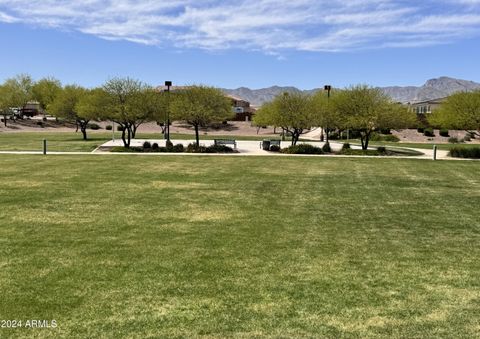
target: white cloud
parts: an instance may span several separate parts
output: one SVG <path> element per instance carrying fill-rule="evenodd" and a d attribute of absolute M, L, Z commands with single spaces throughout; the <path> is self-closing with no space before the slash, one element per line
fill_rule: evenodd
<path fill-rule="evenodd" d="M 410 47 L 448 43 L 467 37 L 480 35 L 480 0 L 401 1 L 387 0 L 275 0 L 225 0 L 170 0 L 166 1 L 144 0 L 79 0 L 74 2 L 63 0 L 0 0 L 0 21 L 8 23 L 21 22 L 25 24 L 72 30 L 111 40 L 125 40 L 137 43 L 157 45 L 171 45 L 177 48 L 198 48 L 210 50 L 218 50 L 235 48 L 260 50 L 276 55 L 283 50 L 335 51 L 385 47 Z"/>

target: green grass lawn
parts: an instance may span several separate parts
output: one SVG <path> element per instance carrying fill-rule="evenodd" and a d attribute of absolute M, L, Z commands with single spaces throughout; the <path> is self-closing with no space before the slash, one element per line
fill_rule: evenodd
<path fill-rule="evenodd" d="M 171 156 L 167 157 L 129 156 L 52 156 L 0 155 L 0 319 L 56 319 L 57 329 L 0 329 L 0 337 L 62 337 L 71 338 L 116 337 L 302 337 L 480 337 L 480 168 L 479 163 L 388 159 L 363 159 Z"/>

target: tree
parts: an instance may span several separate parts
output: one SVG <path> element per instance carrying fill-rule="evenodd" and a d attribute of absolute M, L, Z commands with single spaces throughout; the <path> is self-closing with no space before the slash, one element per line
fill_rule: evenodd
<path fill-rule="evenodd" d="M 345 129 L 354 129 L 360 132 L 362 147 L 363 151 L 367 149 L 371 135 L 375 130 L 383 128 L 390 128 L 395 129 L 406 128 L 413 124 L 416 118 L 415 114 L 411 112 L 403 105 L 392 102 L 390 98 L 379 89 L 370 87 L 363 85 L 358 85 L 345 90 L 337 94 L 332 99 L 334 107 L 338 115 L 342 117 L 340 123 L 341 127 Z"/>
<path fill-rule="evenodd" d="M 253 117 L 253 123 L 257 128 L 257 135 L 258 133 L 260 128 L 264 126 L 275 126 L 276 121 L 275 120 L 275 104 L 272 102 L 265 102 L 260 108 Z"/>
<path fill-rule="evenodd" d="M 479 90 L 472 92 L 461 92 L 454 94 L 447 98 L 445 102 L 432 115 L 428 120 L 432 124 L 451 129 L 460 129 L 465 130 L 472 134 L 480 135 L 480 92 Z"/>
<path fill-rule="evenodd" d="M 56 97 L 58 95 L 62 88 L 60 81 L 54 78 L 44 78 L 33 84 L 32 89 L 32 93 L 33 99 L 37 100 L 40 104 L 41 109 L 45 111 L 50 104 L 52 104 Z"/>
<path fill-rule="evenodd" d="M 312 97 L 313 117 L 315 126 L 320 126 L 326 133 L 326 142 L 330 141 L 329 140 L 329 135 L 330 131 L 341 128 L 341 118 L 335 108 L 331 98 L 327 97 L 323 92 L 319 91 Z"/>
<path fill-rule="evenodd" d="M 168 116 L 172 114 L 171 111 L 171 103 L 175 98 L 176 92 L 170 92 L 160 91 L 156 89 L 152 88 L 148 88 L 142 92 L 140 96 L 139 104 L 141 108 L 145 113 L 149 120 L 155 121 L 161 128 L 162 134 L 165 133 Z"/>
<path fill-rule="evenodd" d="M 20 74 L 15 77 L 7 79 L 2 86 L 2 93 L 1 106 L 2 113 L 4 117 L 4 123 L 7 127 L 7 121 L 6 117 L 11 113 L 10 109 L 14 107 L 19 109 L 19 107 L 23 108 L 26 104 L 32 97 L 32 86 L 33 82 L 30 76 L 25 74 Z"/>
<path fill-rule="evenodd" d="M 205 126 L 212 122 L 218 122 L 226 120 L 233 116 L 232 106 L 229 99 L 224 95 L 222 91 L 213 87 L 201 86 L 191 86 L 176 93 L 171 103 L 171 108 L 172 116 L 179 120 L 183 120 L 194 127 L 196 139 L 196 146 L 199 147 L 199 126 Z"/>
<path fill-rule="evenodd" d="M 255 119 L 256 123 L 268 123 L 270 125 L 279 126 L 285 131 L 289 133 L 292 137 L 292 145 L 296 145 L 300 137 L 307 129 L 311 128 L 314 122 L 314 118 L 312 100 L 311 96 L 300 93 L 285 93 L 275 97 L 271 103 L 264 104 L 261 109 L 257 112 Z"/>
<path fill-rule="evenodd" d="M 7 127 L 7 120 L 8 116 L 12 113 L 11 110 L 12 107 L 15 107 L 15 101 L 14 97 L 15 95 L 13 90 L 11 86 L 4 85 L 0 85 L 0 113 L 2 114 L 4 122 L 5 127 Z"/>
<path fill-rule="evenodd" d="M 79 126 L 83 136 L 83 139 L 86 140 L 87 136 L 86 130 L 89 122 L 91 118 L 90 116 L 84 116 L 78 112 L 77 105 L 80 101 L 88 92 L 85 88 L 75 85 L 69 85 L 61 89 L 52 103 L 47 107 L 50 112 L 54 115 L 60 118 L 75 122 Z"/>
<path fill-rule="evenodd" d="M 149 113 L 145 111 L 142 102 L 145 98 L 145 92 L 149 87 L 139 81 L 126 77 L 128 78 L 114 78 L 106 82 L 103 88 L 106 94 L 105 100 L 103 106 L 106 114 L 104 117 L 116 122 L 122 128 L 122 140 L 126 148 L 130 147 L 131 139 L 135 137 L 137 128 L 148 119 Z"/>

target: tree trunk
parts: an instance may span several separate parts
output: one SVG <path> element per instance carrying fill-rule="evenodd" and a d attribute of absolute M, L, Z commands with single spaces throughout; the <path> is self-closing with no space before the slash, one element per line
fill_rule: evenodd
<path fill-rule="evenodd" d="M 125 139 L 126 135 L 125 137 L 126 127 L 124 125 L 120 125 L 122 128 L 122 140 L 125 148 L 126 148 L 130 147 L 127 145 L 126 137 Z"/>
<path fill-rule="evenodd" d="M 7 126 L 7 115 L 4 115 L 4 124 L 6 128 Z"/>
<path fill-rule="evenodd" d="M 139 125 L 132 124 L 131 135 L 132 133 L 132 138 L 135 139 L 137 130 L 139 126 Z"/>
<path fill-rule="evenodd" d="M 329 128 L 326 128 L 325 131 L 326 138 L 324 139 L 326 139 L 326 143 L 329 143 L 329 130 L 330 132 Z"/>
<path fill-rule="evenodd" d="M 83 140 L 87 140 L 87 128 L 89 120 L 84 121 L 82 120 L 80 121 L 76 120 L 77 128 L 80 127 L 81 132 L 83 136 Z"/>
<path fill-rule="evenodd" d="M 131 134 L 132 130 L 130 125 L 129 128 L 127 130 L 127 145 L 128 149 L 130 147 L 132 135 Z"/>
<path fill-rule="evenodd" d="M 197 124 L 194 125 L 195 130 L 196 144 L 197 147 L 199 147 L 199 125 Z"/>
<path fill-rule="evenodd" d="M 369 141 L 370 136 L 371 132 L 367 132 L 364 134 L 360 133 L 360 135 L 362 146 L 362 150 L 366 150 L 368 149 Z"/>

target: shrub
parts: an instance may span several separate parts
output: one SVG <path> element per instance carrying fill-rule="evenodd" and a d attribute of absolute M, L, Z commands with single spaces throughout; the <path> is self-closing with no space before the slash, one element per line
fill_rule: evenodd
<path fill-rule="evenodd" d="M 419 127 L 418 129 L 417 127 L 417 132 L 423 134 L 425 130 L 423 127 Z"/>
<path fill-rule="evenodd" d="M 147 141 L 146 140 L 143 144 L 143 149 L 151 149 L 152 147 L 151 143 Z"/>
<path fill-rule="evenodd" d="M 331 151 L 330 143 L 328 142 L 327 142 L 323 145 L 322 150 L 323 152 L 327 153 L 331 153 L 332 149 Z"/>
<path fill-rule="evenodd" d="M 385 147 L 383 146 L 379 146 L 378 148 L 377 146 L 377 151 L 380 153 L 386 153 L 387 151 Z"/>
<path fill-rule="evenodd" d="M 439 131 L 439 135 L 443 137 L 449 137 L 449 130 L 447 129 L 442 129 Z"/>
<path fill-rule="evenodd" d="M 468 137 L 469 135 L 470 139 L 475 139 L 476 137 L 475 133 L 471 132 L 468 132 L 467 135 Z"/>
<path fill-rule="evenodd" d="M 153 143 L 152 146 L 152 150 L 154 151 L 158 151 L 159 147 L 158 143 Z"/>
<path fill-rule="evenodd" d="M 188 145 L 186 149 L 186 152 L 191 153 L 206 153 L 206 147 L 202 146 L 197 146 L 196 144 L 192 143 Z"/>
<path fill-rule="evenodd" d="M 434 137 L 435 136 L 434 132 L 432 128 L 428 128 L 424 129 L 424 136 L 430 137 Z"/>
<path fill-rule="evenodd" d="M 452 147 L 450 150 L 449 155 L 452 157 L 463 158 L 467 158 L 480 159 L 480 147 Z"/>
<path fill-rule="evenodd" d="M 471 140 L 471 138 L 469 134 L 466 134 L 464 138 L 462 139 L 466 142 L 470 142 Z"/>
<path fill-rule="evenodd" d="M 351 149 L 351 145 L 348 143 L 344 143 L 342 147 L 342 151 L 343 150 Z"/>
<path fill-rule="evenodd" d="M 391 129 L 387 128 L 382 128 L 381 130 L 380 128 L 380 133 L 386 135 L 390 135 L 391 133 Z"/>
<path fill-rule="evenodd" d="M 454 143 L 452 144 L 459 143 L 459 141 L 457 137 L 450 137 L 448 140 L 449 143 Z"/>
<path fill-rule="evenodd" d="M 174 145 L 173 144 L 170 140 L 167 140 L 166 143 L 166 147 L 169 148 L 173 148 Z"/>
<path fill-rule="evenodd" d="M 106 127 L 106 130 L 110 130 L 109 131 L 113 129 L 112 125 L 106 125 L 105 129 Z"/>
<path fill-rule="evenodd" d="M 207 146 L 206 152 L 209 153 L 233 153 L 234 151 L 232 148 L 224 145 L 212 145 L 208 147 Z"/>
<path fill-rule="evenodd" d="M 177 144 L 175 145 L 171 148 L 172 152 L 178 153 L 182 153 L 184 152 L 184 148 L 183 144 Z"/>
<path fill-rule="evenodd" d="M 282 153 L 289 154 L 324 154 L 324 153 L 321 148 L 308 144 L 301 144 L 292 146 L 289 147 L 281 150 Z"/>
<path fill-rule="evenodd" d="M 117 127 L 117 131 L 118 131 L 122 132 L 124 129 L 122 126 L 118 125 Z"/>
<path fill-rule="evenodd" d="M 94 123 L 90 123 L 86 126 L 89 128 L 93 130 L 97 130 L 101 129 L 101 126 L 97 125 L 99 124 Z"/>
<path fill-rule="evenodd" d="M 269 151 L 274 152 L 279 152 L 280 150 L 280 146 L 276 145 L 271 145 L 269 149 Z"/>
<path fill-rule="evenodd" d="M 44 126 L 43 121 L 37 121 L 36 124 L 41 127 L 43 128 Z"/>
<path fill-rule="evenodd" d="M 382 135 L 377 133 L 373 133 L 370 138 L 371 141 L 376 141 L 395 142 L 399 142 L 400 140 L 398 137 L 390 134 L 391 135 Z"/>

